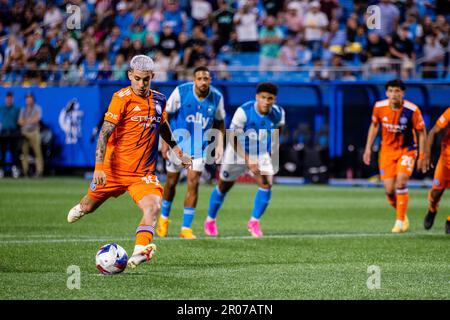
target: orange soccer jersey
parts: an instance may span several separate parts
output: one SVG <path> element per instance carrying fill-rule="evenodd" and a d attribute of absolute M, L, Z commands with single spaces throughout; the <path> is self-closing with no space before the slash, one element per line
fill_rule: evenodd
<path fill-rule="evenodd" d="M 166 104 L 166 99 L 164 95 L 158 92 L 151 90 L 149 97 L 145 98 L 135 95 L 130 86 L 119 91 L 114 94 L 108 110 L 105 115 L 104 120 L 115 124 L 116 128 L 108 140 L 108 144 L 105 156 L 105 167 L 110 168 L 112 172 L 127 175 L 140 176 L 153 173 L 156 167 L 158 152 L 159 130 L 160 125 L 165 122 L 166 118 L 165 106 Z"/>
<path fill-rule="evenodd" d="M 99 200 L 104 200 L 111 196 L 116 197 L 128 190 L 136 203 L 144 196 L 148 194 L 155 194 L 161 197 L 163 189 L 154 173 L 158 155 L 158 148 L 160 125 L 166 121 L 166 99 L 164 95 L 151 89 L 149 96 L 145 98 L 135 95 L 130 86 L 115 92 L 103 120 L 115 123 L 116 127 L 108 140 L 104 163 L 104 169 L 107 181 L 105 186 L 98 186 L 92 183 L 88 192 L 90 197 Z"/>
<path fill-rule="evenodd" d="M 414 168 L 414 163 L 417 156 L 417 138 L 414 130 L 423 130 L 425 126 L 420 109 L 414 104 L 404 99 L 402 108 L 394 109 L 389 105 L 389 100 L 377 101 L 373 109 L 372 122 L 381 124 L 382 130 L 382 136 L 380 158 L 380 171 L 382 179 L 394 177 L 401 172 L 411 175 Z"/>
<path fill-rule="evenodd" d="M 445 130 L 444 137 L 441 144 L 441 154 L 438 163 L 436 167 L 435 172 L 433 183 L 433 188 L 442 190 L 443 189 L 450 187 L 450 106 L 441 116 L 436 123 L 437 126 Z"/>

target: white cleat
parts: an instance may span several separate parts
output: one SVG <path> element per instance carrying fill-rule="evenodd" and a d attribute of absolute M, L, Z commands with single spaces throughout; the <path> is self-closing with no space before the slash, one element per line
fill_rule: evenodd
<path fill-rule="evenodd" d="M 81 211 L 81 209 L 80 204 L 78 204 L 70 210 L 67 217 L 67 220 L 69 223 L 73 223 L 77 221 L 85 215 L 85 212 Z"/>
<path fill-rule="evenodd" d="M 152 243 L 139 250 L 140 249 L 136 250 L 135 248 L 135 251 L 128 261 L 127 264 L 128 267 L 133 269 L 137 267 L 140 264 L 147 261 L 148 263 L 152 258 L 153 256 L 156 251 L 156 245 Z"/>

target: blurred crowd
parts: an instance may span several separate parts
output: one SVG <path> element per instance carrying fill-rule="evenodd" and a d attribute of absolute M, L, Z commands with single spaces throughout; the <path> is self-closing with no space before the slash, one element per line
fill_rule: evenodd
<path fill-rule="evenodd" d="M 252 53 L 259 58 L 258 65 L 260 69 L 310 67 L 309 78 L 313 80 L 343 79 L 356 80 L 357 75 L 352 68 L 364 66 L 374 73 L 382 72 L 394 63 L 404 78 L 416 75 L 425 78 L 446 78 L 449 62 L 450 6 L 448 0 L 381 0 L 377 1 L 319 0 L 139 0 L 135 1 L 93 0 L 16 1 L 12 0 L 0 0 L 0 76 L 3 83 L 31 85 L 87 83 L 100 80 L 127 80 L 128 62 L 134 54 L 145 54 L 154 58 L 156 65 L 156 81 L 185 80 L 195 66 L 206 65 L 215 71 L 215 79 L 230 79 L 229 67 L 239 55 Z M 376 29 L 368 28 L 368 21 L 374 17 L 366 9 L 371 5 L 377 5 L 382 19 L 375 21 Z"/>

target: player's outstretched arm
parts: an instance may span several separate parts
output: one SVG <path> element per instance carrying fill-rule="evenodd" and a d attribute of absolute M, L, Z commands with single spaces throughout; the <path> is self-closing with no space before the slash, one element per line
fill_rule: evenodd
<path fill-rule="evenodd" d="M 171 129 L 170 126 L 166 120 L 160 127 L 160 135 L 164 141 L 174 152 L 181 161 L 184 168 L 189 169 L 187 168 L 191 168 L 192 164 L 192 160 L 190 156 L 182 152 L 181 148 L 177 145 L 175 137 L 174 137 Z"/>
<path fill-rule="evenodd" d="M 417 163 L 417 170 L 423 173 L 425 173 L 427 170 L 426 166 L 425 151 L 427 147 L 426 145 L 427 141 L 427 134 L 425 126 L 422 130 L 418 130 L 419 151 L 419 157 Z"/>
<path fill-rule="evenodd" d="M 93 181 L 95 184 L 104 185 L 106 184 L 106 176 L 103 170 L 103 166 L 106 150 L 107 143 L 110 136 L 115 129 L 116 125 L 108 121 L 104 121 L 99 136 L 96 149 L 96 155 L 95 168 L 94 172 Z"/>
<path fill-rule="evenodd" d="M 434 126 L 429 133 L 426 140 L 425 149 L 425 164 L 426 170 L 428 170 L 433 167 L 432 163 L 431 162 L 431 150 L 433 146 L 437 134 L 443 130 L 438 125 L 434 125 Z"/>
<path fill-rule="evenodd" d="M 161 152 L 162 156 L 165 160 L 169 160 L 169 152 L 170 148 L 168 144 L 164 141 L 166 140 L 164 138 L 161 142 Z M 165 123 L 166 122 L 167 124 L 169 120 L 169 114 L 167 114 Z"/>
<path fill-rule="evenodd" d="M 363 156 L 363 161 L 366 165 L 370 165 L 371 156 L 372 148 L 373 143 L 378 133 L 379 128 L 379 124 L 377 123 L 372 122 L 369 128 L 368 133 L 367 140 L 364 153 Z"/>

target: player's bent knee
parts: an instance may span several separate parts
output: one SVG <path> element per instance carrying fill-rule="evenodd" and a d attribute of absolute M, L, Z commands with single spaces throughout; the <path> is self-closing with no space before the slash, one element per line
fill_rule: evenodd
<path fill-rule="evenodd" d="M 259 188 L 267 190 L 270 190 L 271 189 L 273 185 L 272 181 L 271 181 L 267 179 L 265 182 L 264 180 L 258 183 L 259 187 Z"/>
<path fill-rule="evenodd" d="M 269 183 L 262 184 L 260 187 L 263 189 L 270 190 L 272 188 L 273 184 L 269 182 Z"/>
<path fill-rule="evenodd" d="M 198 190 L 199 184 L 199 179 L 195 178 L 192 178 L 188 179 L 188 188 L 192 190 Z"/>
<path fill-rule="evenodd" d="M 398 182 L 396 186 L 396 189 L 403 189 L 407 188 L 407 183 L 405 182 Z"/>
<path fill-rule="evenodd" d="M 160 210 L 161 206 L 159 201 L 153 197 L 145 196 L 139 203 L 140 208 L 145 212 L 156 213 Z"/>
<path fill-rule="evenodd" d="M 431 197 L 436 200 L 439 200 L 444 192 L 444 189 L 441 190 L 437 189 L 432 189 L 431 193 Z"/>
<path fill-rule="evenodd" d="M 179 173 L 174 173 L 168 172 L 167 175 L 166 179 L 166 183 L 165 186 L 167 186 L 171 188 L 175 188 L 178 182 L 179 177 Z"/>
<path fill-rule="evenodd" d="M 217 186 L 220 192 L 223 194 L 227 193 L 232 187 L 234 185 L 234 181 L 232 182 L 225 181 L 219 180 L 218 186 Z"/>

